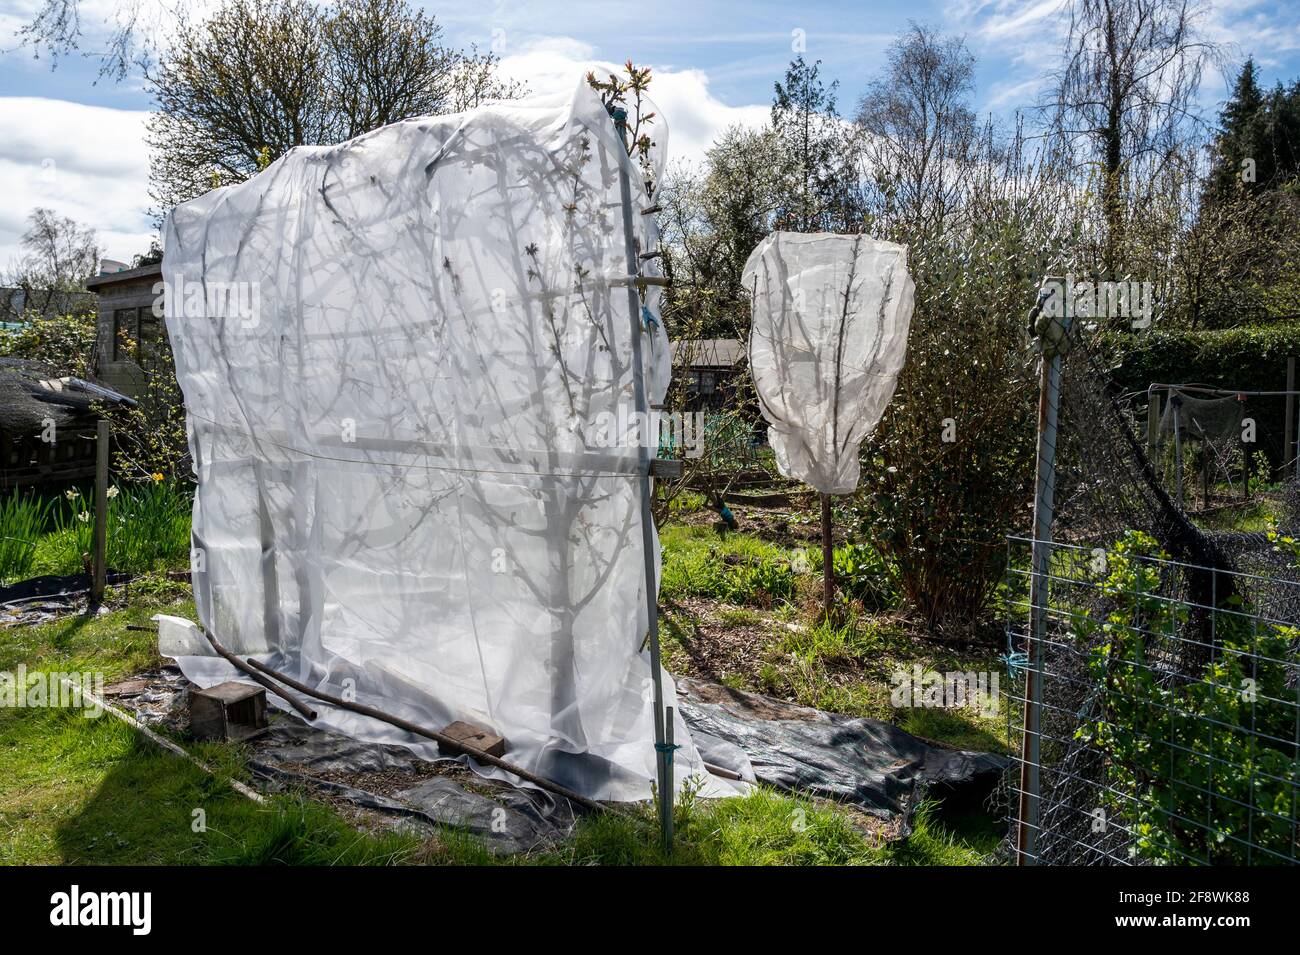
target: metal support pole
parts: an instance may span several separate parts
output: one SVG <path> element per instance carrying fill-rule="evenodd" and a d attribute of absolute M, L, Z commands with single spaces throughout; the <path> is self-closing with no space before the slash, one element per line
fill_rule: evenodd
<path fill-rule="evenodd" d="M 97 424 L 95 495 L 95 508 L 92 551 L 92 573 L 90 601 L 91 606 L 97 606 L 102 602 L 106 584 L 106 548 L 110 435 L 110 426 L 108 421 L 101 419 Z"/>
<path fill-rule="evenodd" d="M 1042 338 L 1044 350 L 1040 363 L 1040 391 L 1036 467 L 1036 490 L 1030 590 L 1030 627 L 1026 650 L 1026 681 L 1023 723 L 1017 842 L 1017 860 L 1020 865 L 1036 865 L 1039 822 L 1041 717 L 1044 667 L 1042 649 L 1046 636 L 1055 480 L 1055 467 L 1061 370 L 1060 347 L 1051 347 L 1048 335 Z M 1056 319 L 1067 326 L 1069 319 Z M 1063 343 L 1066 337 L 1062 333 L 1058 340 Z"/>
<path fill-rule="evenodd" d="M 1182 449 L 1180 423 L 1181 410 L 1179 401 L 1175 397 L 1171 397 L 1171 403 L 1174 409 L 1173 419 L 1175 458 L 1176 503 L 1179 510 L 1184 510 Z"/>
<path fill-rule="evenodd" d="M 834 601 L 835 583 L 833 564 L 833 539 L 831 495 L 822 493 L 821 500 L 822 544 L 823 560 L 823 584 L 824 614 L 828 620 L 831 615 Z"/>
<path fill-rule="evenodd" d="M 1295 408 L 1296 360 L 1295 356 L 1290 356 L 1287 360 L 1286 387 L 1284 425 L 1284 447 L 1278 476 L 1282 481 L 1286 478 L 1289 465 L 1296 453 L 1293 447 L 1295 432 Z M 1300 460 L 1296 467 L 1300 470 Z"/>
<path fill-rule="evenodd" d="M 1148 433 L 1147 440 L 1149 453 L 1153 454 L 1159 442 L 1160 422 L 1160 391 L 1148 390 L 1148 414 L 1147 429 Z"/>
<path fill-rule="evenodd" d="M 664 851 L 671 852 L 673 829 L 672 807 L 674 791 L 672 767 L 671 729 L 667 723 L 672 719 L 671 710 L 665 714 L 662 680 L 657 605 L 657 578 L 654 563 L 654 530 L 651 501 L 650 457 L 645 441 L 639 443 L 639 487 L 647 614 L 653 687 L 653 704 L 660 820 Z M 631 354 L 635 410 L 639 421 L 649 421 L 649 409 L 643 370 L 641 341 L 642 329 L 640 296 L 635 284 L 629 283 L 627 290 L 631 335 Z M 639 275 L 639 261 L 636 244 L 630 182 L 625 164 L 620 164 L 619 175 L 628 276 Z"/>
<path fill-rule="evenodd" d="M 1203 509 L 1209 507 L 1210 501 L 1210 451 L 1208 442 L 1202 442 L 1200 446 L 1202 486 L 1202 500 L 1201 505 Z"/>

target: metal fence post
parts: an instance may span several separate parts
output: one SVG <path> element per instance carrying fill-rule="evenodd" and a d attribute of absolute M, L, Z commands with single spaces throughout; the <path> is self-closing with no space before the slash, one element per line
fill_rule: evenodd
<path fill-rule="evenodd" d="M 1159 391 L 1148 388 L 1148 404 L 1147 441 L 1149 454 L 1153 454 L 1159 442 L 1161 412 Z"/>
<path fill-rule="evenodd" d="M 1040 777 L 1041 709 L 1043 693 L 1043 646 L 1046 628 L 1055 480 L 1055 468 L 1062 355 L 1068 344 L 1069 315 L 1051 318 L 1039 339 L 1041 352 L 1034 519 L 1030 589 L 1030 624 L 1026 650 L 1026 680 L 1021 755 L 1021 771 L 1017 839 L 1017 862 L 1021 865 L 1036 864 L 1041 782 Z"/>
<path fill-rule="evenodd" d="M 1300 477 L 1300 458 L 1293 448 L 1295 433 L 1295 415 L 1296 357 L 1291 355 L 1287 360 L 1284 430 L 1284 448 L 1278 476 L 1282 481 L 1286 479 L 1289 465 L 1295 460 L 1295 473 Z"/>
<path fill-rule="evenodd" d="M 657 612 L 657 578 L 654 565 L 654 528 L 652 511 L 649 449 L 640 441 L 638 483 L 639 487 L 647 612 L 652 673 L 655 740 L 661 834 L 665 852 L 671 851 L 673 835 L 673 785 L 671 728 L 667 724 L 672 718 L 672 711 L 665 712 L 661 673 L 660 645 Z M 635 282 L 640 273 L 635 235 L 630 183 L 625 164 L 620 163 L 619 173 L 628 279 L 628 304 L 631 327 L 631 354 L 635 411 L 642 422 L 650 422 L 647 394 L 643 371 L 641 339 L 642 329 L 640 294 Z"/>

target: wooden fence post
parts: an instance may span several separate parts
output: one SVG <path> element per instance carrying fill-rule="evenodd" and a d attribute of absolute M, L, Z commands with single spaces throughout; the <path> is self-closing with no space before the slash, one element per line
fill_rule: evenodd
<path fill-rule="evenodd" d="M 95 505 L 92 556 L 92 574 L 90 600 L 91 606 L 98 606 L 102 601 L 106 584 L 106 552 L 109 454 L 110 446 L 110 426 L 108 420 L 100 419 L 97 424 L 95 495 Z"/>

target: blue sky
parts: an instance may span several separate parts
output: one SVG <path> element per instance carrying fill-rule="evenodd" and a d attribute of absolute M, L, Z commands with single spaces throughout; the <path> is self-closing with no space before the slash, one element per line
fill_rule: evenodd
<path fill-rule="evenodd" d="M 803 37 L 808 59 L 822 59 L 824 77 L 839 80 L 841 110 L 849 112 L 864 86 L 879 71 L 887 44 L 912 18 L 964 36 L 978 60 L 976 105 L 1005 117 L 1031 102 L 1060 50 L 1060 0 L 920 0 L 904 4 L 865 0 L 854 2 L 721 2 L 666 0 L 650 5 L 603 0 L 573 0 L 569 2 L 419 3 L 439 17 L 452 43 L 496 49 L 508 71 L 536 89 L 573 82 L 589 65 L 633 59 L 657 68 L 655 97 L 670 125 L 670 155 L 696 159 L 717 132 L 732 122 L 761 123 L 797 37 Z M 47 205 L 97 227 L 108 254 L 122 259 L 148 245 L 147 155 L 140 136 L 149 101 L 137 78 L 96 83 L 97 60 L 64 59 L 55 70 L 17 47 L 12 34 L 39 6 L 40 0 L 0 0 L 0 273 L 12 262 L 27 213 L 36 204 Z M 1203 24 L 1212 39 L 1224 44 L 1233 63 L 1253 53 L 1267 81 L 1300 79 L 1300 4 L 1266 0 L 1221 0 L 1210 4 Z M 120 0 L 83 0 L 82 23 L 91 49 L 104 38 L 106 21 Z M 1202 104 L 1212 111 L 1225 95 L 1221 76 L 1206 76 Z M 147 21 L 167 22 L 155 13 L 171 6 L 173 0 L 141 0 Z M 183 0 L 197 9 L 216 0 Z"/>

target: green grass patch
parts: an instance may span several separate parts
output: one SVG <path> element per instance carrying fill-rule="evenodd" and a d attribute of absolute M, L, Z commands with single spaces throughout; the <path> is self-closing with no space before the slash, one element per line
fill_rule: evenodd
<path fill-rule="evenodd" d="M 1251 502 L 1194 516 L 1194 522 L 1206 530 L 1243 533 L 1265 533 L 1281 519 L 1283 508 L 1280 502 L 1263 497 L 1258 497 Z"/>
<path fill-rule="evenodd" d="M 708 597 L 734 604 L 769 606 L 794 598 L 798 552 L 791 552 L 747 534 L 735 532 L 721 536 L 711 527 L 671 525 L 660 531 L 663 560 L 661 595 L 667 599 L 686 596 Z"/>
<path fill-rule="evenodd" d="M 0 583 L 22 580 L 31 575 L 31 568 L 35 560 L 37 543 L 43 535 L 48 524 L 52 501 L 40 497 L 33 492 L 15 492 L 0 499 Z"/>
<path fill-rule="evenodd" d="M 952 831 L 927 812 L 920 815 L 910 840 L 881 846 L 853 826 L 851 814 L 829 805 L 760 788 L 744 798 L 705 800 L 688 795 L 676 804 L 678 836 L 671 859 L 662 854 L 652 809 L 638 806 L 631 814 L 608 814 L 582 819 L 572 840 L 552 851 L 499 859 L 468 834 L 445 828 L 434 837 L 361 831 L 329 805 L 300 793 L 276 797 L 259 806 L 234 791 L 229 781 L 247 778 L 242 748 L 224 744 L 183 744 L 216 770 L 214 776 L 162 750 L 113 717 L 87 718 L 77 711 L 53 709 L 0 709 L 0 864 L 281 864 L 285 865 L 494 864 L 581 865 L 830 865 L 981 864 L 992 847 Z M 0 631 L 0 669 L 11 671 L 21 662 L 30 669 L 103 672 L 109 682 L 158 663 L 153 634 L 125 630 L 127 622 L 142 623 L 158 611 L 192 616 L 192 604 L 167 602 L 175 595 L 169 584 L 158 584 L 157 592 L 164 600 L 93 618 L 71 617 L 47 625 Z"/>
<path fill-rule="evenodd" d="M 164 751 L 109 714 L 90 719 L 70 710 L 0 710 L 0 864 L 70 864 L 167 865 L 190 864 L 384 864 L 409 860 L 419 848 L 419 839 L 389 835 L 374 836 L 357 831 L 326 806 L 295 796 L 282 796 L 260 806 L 234 791 L 229 784 L 230 775 L 241 770 L 229 747 L 197 747 L 203 757 L 218 768 L 216 776 Z"/>

